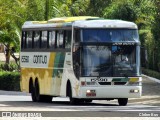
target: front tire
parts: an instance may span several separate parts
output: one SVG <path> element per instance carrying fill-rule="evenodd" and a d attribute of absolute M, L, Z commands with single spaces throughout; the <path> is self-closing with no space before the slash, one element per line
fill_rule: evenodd
<path fill-rule="evenodd" d="M 67 96 L 68 96 L 70 100 L 70 104 L 72 105 L 76 105 L 78 103 L 78 99 L 72 97 L 72 91 L 70 83 L 67 85 Z"/>
<path fill-rule="evenodd" d="M 128 102 L 128 98 L 119 98 L 118 101 L 119 105 L 122 106 L 126 106 Z"/>

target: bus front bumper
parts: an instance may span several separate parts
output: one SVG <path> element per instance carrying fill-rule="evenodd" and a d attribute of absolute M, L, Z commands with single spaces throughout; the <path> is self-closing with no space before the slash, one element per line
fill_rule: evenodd
<path fill-rule="evenodd" d="M 142 86 L 113 86 L 97 87 L 92 87 L 84 86 L 86 87 L 81 87 L 80 90 L 78 98 L 82 98 L 97 99 L 103 99 L 107 98 L 105 99 L 112 98 L 114 99 L 119 98 L 140 98 L 142 94 Z"/>

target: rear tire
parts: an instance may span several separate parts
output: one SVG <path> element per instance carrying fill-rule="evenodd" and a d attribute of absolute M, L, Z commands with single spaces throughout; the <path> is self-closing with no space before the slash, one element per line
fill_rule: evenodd
<path fill-rule="evenodd" d="M 35 96 L 36 102 L 52 102 L 52 96 L 46 95 L 40 95 L 39 84 L 36 80 L 35 85 Z"/>
<path fill-rule="evenodd" d="M 41 102 L 41 98 L 40 100 L 41 97 L 40 96 L 39 85 L 39 84 L 36 80 L 35 85 L 35 94 L 36 102 Z"/>
<path fill-rule="evenodd" d="M 40 102 L 48 102 L 46 103 L 52 102 L 52 98 L 54 97 L 47 95 L 40 95 L 40 100 L 41 98 Z"/>
<path fill-rule="evenodd" d="M 32 101 L 35 102 L 37 101 L 35 93 L 35 87 L 33 85 L 33 81 L 30 85 L 30 89 Z"/>
<path fill-rule="evenodd" d="M 128 102 L 128 98 L 119 98 L 118 101 L 119 105 L 122 106 L 126 106 Z"/>

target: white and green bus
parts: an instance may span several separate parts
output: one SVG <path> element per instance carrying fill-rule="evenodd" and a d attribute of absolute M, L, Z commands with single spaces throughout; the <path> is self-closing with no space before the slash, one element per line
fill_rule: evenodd
<path fill-rule="evenodd" d="M 70 98 L 70 104 L 76 104 L 82 102 L 92 102 L 92 100 L 112 100 L 117 99 L 119 104 L 123 106 L 128 104 L 128 98 L 137 98 L 141 97 L 142 91 L 142 80 L 140 70 L 140 44 L 137 25 L 131 22 L 119 20 L 111 20 L 101 19 L 97 17 L 84 16 L 82 17 L 70 17 L 54 18 L 48 21 L 31 21 L 25 22 L 22 28 L 21 53 L 20 52 L 21 74 L 21 90 L 27 92 L 31 93 L 32 100 L 36 102 L 51 102 L 53 97 L 61 96 Z"/>

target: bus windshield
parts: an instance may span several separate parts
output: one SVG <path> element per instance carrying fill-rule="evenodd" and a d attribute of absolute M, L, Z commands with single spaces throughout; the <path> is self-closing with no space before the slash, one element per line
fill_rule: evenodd
<path fill-rule="evenodd" d="M 131 46 L 132 45 L 128 46 L 83 46 L 82 49 L 82 76 L 90 76 L 109 77 L 114 77 L 135 76 L 139 75 L 138 70 L 138 68 L 136 64 L 136 46 Z"/>
<path fill-rule="evenodd" d="M 83 38 L 82 36 L 82 41 L 85 42 L 120 42 L 124 41 L 127 42 L 125 41 L 132 42 L 137 42 L 139 41 L 138 30 L 136 29 L 83 29 L 82 32 Z"/>

